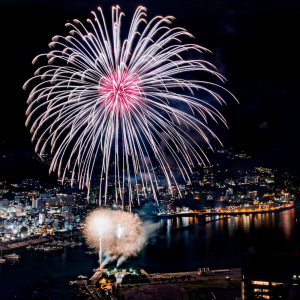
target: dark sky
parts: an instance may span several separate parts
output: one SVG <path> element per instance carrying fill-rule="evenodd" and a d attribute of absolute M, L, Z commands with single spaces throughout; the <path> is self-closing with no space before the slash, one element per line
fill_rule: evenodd
<path fill-rule="evenodd" d="M 207 55 L 206 59 L 214 63 L 218 69 L 228 80 L 225 86 L 239 99 L 240 105 L 228 98 L 228 106 L 219 108 L 229 123 L 229 130 L 222 126 L 215 129 L 225 146 L 245 151 L 253 155 L 259 164 L 293 172 L 300 176 L 300 162 L 298 158 L 300 151 L 299 133 L 300 129 L 299 106 L 299 73 L 300 66 L 299 51 L 300 1 L 290 0 L 273 1 L 261 0 L 222 0 L 218 1 L 208 0 L 167 1 L 163 0 L 139 1 L 131 1 L 59 0 L 1 0 L 0 5 L 1 47 L 1 107 L 0 130 L 0 179 L 28 177 L 47 178 L 47 166 L 32 163 L 27 154 L 34 153 L 30 138 L 29 129 L 24 126 L 25 120 L 26 100 L 29 92 L 21 90 L 23 83 L 32 76 L 35 69 L 30 63 L 37 54 L 48 52 L 48 44 L 53 36 L 59 34 L 64 35 L 68 32 L 63 24 L 75 18 L 83 21 L 91 17 L 90 11 L 101 5 L 110 25 L 111 5 L 119 4 L 125 13 L 124 32 L 138 4 L 148 7 L 148 20 L 156 15 L 172 15 L 176 17 L 175 26 L 184 27 L 195 36 L 195 42 L 213 51 L 213 55 Z"/>

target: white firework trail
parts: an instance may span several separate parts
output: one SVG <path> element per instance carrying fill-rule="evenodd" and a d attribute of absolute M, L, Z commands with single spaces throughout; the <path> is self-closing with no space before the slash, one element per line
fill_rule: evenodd
<path fill-rule="evenodd" d="M 223 82 L 224 78 L 211 63 L 200 59 L 184 59 L 183 53 L 193 50 L 199 53 L 209 51 L 203 47 L 195 44 L 181 44 L 180 38 L 193 36 L 181 27 L 169 28 L 174 16 L 156 16 L 148 24 L 145 19 L 146 8 L 141 6 L 136 9 L 132 20 L 127 39 L 122 41 L 120 36 L 122 13 L 118 5 L 112 8 L 112 39 L 110 38 L 102 9 L 98 8 L 98 15 L 93 11 L 94 21 L 88 20 L 90 31 L 78 20 L 65 24 L 72 29 L 69 36 L 54 36 L 49 46 L 56 49 L 46 54 L 42 54 L 33 59 L 34 64 L 39 57 L 47 56 L 48 64 L 37 69 L 34 76 L 24 84 L 24 90 L 31 81 L 38 79 L 42 81 L 33 88 L 27 101 L 28 104 L 26 126 L 31 124 L 32 141 L 36 141 L 35 151 L 41 155 L 47 151 L 47 145 L 51 147 L 52 161 L 48 172 L 58 171 L 58 176 L 64 179 L 67 171 L 72 171 L 71 183 L 77 178 L 80 188 L 89 187 L 96 159 L 101 154 L 102 164 L 99 197 L 100 206 L 103 193 L 106 202 L 109 170 L 114 160 L 115 195 L 117 202 L 120 198 L 124 207 L 124 190 L 127 184 L 130 206 L 135 189 L 139 198 L 138 184 L 144 188 L 151 185 L 155 200 L 158 183 L 155 175 L 153 156 L 163 172 L 169 187 L 173 184 L 177 185 L 174 176 L 161 145 L 162 142 L 170 153 L 185 180 L 189 180 L 189 175 L 194 164 L 204 165 L 209 161 L 190 133 L 191 128 L 211 146 L 205 131 L 218 140 L 217 136 L 207 127 L 208 117 L 226 124 L 226 120 L 215 107 L 197 96 L 199 91 L 207 93 L 221 105 L 225 103 L 224 99 L 210 88 L 220 88 L 234 96 L 221 86 L 208 81 L 188 80 L 180 77 L 183 73 L 199 71 L 210 73 Z M 187 111 L 179 110 L 179 104 L 188 107 Z M 137 31 L 139 26 L 143 26 L 141 32 Z M 102 188 L 102 179 L 105 183 Z"/>

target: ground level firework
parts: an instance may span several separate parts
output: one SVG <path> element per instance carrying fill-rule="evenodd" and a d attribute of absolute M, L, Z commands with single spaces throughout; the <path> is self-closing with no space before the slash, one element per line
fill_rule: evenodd
<path fill-rule="evenodd" d="M 143 231 L 142 223 L 138 216 L 124 211 L 99 208 L 91 212 L 87 217 L 85 223 L 84 236 L 88 245 L 93 248 L 99 250 L 99 255 L 100 269 L 107 262 L 111 260 L 118 260 L 118 265 L 126 258 L 132 256 L 136 256 L 137 254 L 142 248 L 145 242 L 144 229 Z M 102 263 L 103 256 L 105 256 L 104 262 Z"/>

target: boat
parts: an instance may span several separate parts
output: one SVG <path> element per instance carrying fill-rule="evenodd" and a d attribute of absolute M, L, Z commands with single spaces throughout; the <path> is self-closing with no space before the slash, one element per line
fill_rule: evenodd
<path fill-rule="evenodd" d="M 20 256 L 15 253 L 10 253 L 12 254 L 6 254 L 5 257 L 7 259 L 19 259 Z"/>
<path fill-rule="evenodd" d="M 88 279 L 88 276 L 82 275 L 80 275 L 76 278 L 81 279 Z"/>
<path fill-rule="evenodd" d="M 93 253 L 89 251 L 86 251 L 85 254 L 92 255 Z"/>
<path fill-rule="evenodd" d="M 31 250 L 32 249 L 32 245 L 31 247 L 30 245 L 26 247 L 27 250 Z"/>
<path fill-rule="evenodd" d="M 51 247 L 49 246 L 50 247 L 46 247 L 42 250 L 44 250 L 44 252 L 50 252 L 51 251 Z"/>
<path fill-rule="evenodd" d="M 82 244 L 83 243 L 80 242 L 76 243 L 76 246 L 82 246 Z"/>

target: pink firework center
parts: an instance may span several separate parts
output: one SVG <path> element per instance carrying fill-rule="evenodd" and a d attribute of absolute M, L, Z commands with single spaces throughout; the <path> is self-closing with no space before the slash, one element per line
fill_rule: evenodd
<path fill-rule="evenodd" d="M 128 111 L 134 106 L 138 106 L 138 102 L 141 101 L 141 89 L 138 84 L 138 80 L 136 75 L 125 71 L 121 72 L 116 72 L 113 74 L 101 78 L 99 89 L 99 94 L 101 101 L 105 106 L 109 108 L 109 111 L 113 110 L 119 112 L 122 110 Z"/>

